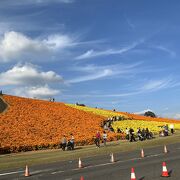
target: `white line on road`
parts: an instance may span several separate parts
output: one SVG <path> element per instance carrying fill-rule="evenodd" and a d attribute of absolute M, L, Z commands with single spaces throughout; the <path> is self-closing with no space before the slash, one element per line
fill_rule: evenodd
<path fill-rule="evenodd" d="M 63 171 L 57 171 L 55 172 L 50 173 L 53 175 L 54 174 L 65 172 Z"/>
<path fill-rule="evenodd" d="M 9 175 L 14 174 L 16 174 L 24 172 L 25 171 L 16 171 L 14 172 L 2 173 L 0 175 L 1 176 Z"/>

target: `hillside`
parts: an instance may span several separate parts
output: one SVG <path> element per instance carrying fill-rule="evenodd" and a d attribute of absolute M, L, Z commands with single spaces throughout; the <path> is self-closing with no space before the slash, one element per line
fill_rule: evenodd
<path fill-rule="evenodd" d="M 40 100 L 30 99 L 17 97 L 13 96 L 5 95 L 3 97 L 4 101 L 8 103 L 9 107 L 5 113 L 0 113 L 0 145 L 1 151 L 17 151 L 27 150 L 38 149 L 45 147 L 50 148 L 56 147 L 59 143 L 63 135 L 65 135 L 69 138 L 71 133 L 73 133 L 76 139 L 77 143 L 85 144 L 92 143 L 92 138 L 96 131 L 101 129 L 100 124 L 104 119 L 104 117 L 93 114 L 69 107 L 63 103 L 51 102 Z"/>
<path fill-rule="evenodd" d="M 134 129 L 138 127 L 145 128 L 147 127 L 154 132 L 158 132 L 160 129 L 159 127 L 167 123 L 167 124 L 174 123 L 175 125 L 175 129 L 180 129 L 180 121 L 170 119 L 160 118 L 153 118 L 136 115 L 123 112 L 116 112 L 102 109 L 78 106 L 70 104 L 66 104 L 58 102 L 52 102 L 43 100 L 31 99 L 7 95 L 2 95 L 0 101 L 1 110 L 0 117 L 0 153 L 17 152 L 22 151 L 35 150 L 47 148 L 58 148 L 61 139 L 64 135 L 69 139 L 71 132 L 75 138 L 76 145 L 80 144 L 81 145 L 94 143 L 93 139 L 95 134 L 97 130 L 102 132 L 103 130 L 101 127 L 102 122 L 113 116 L 123 116 L 124 120 L 113 122 L 112 126 L 115 131 L 115 133 L 108 131 L 108 140 L 114 140 L 125 137 L 125 134 L 121 133 L 116 133 L 116 130 L 119 128 L 124 131 L 126 127 L 130 127 L 134 128 Z"/>

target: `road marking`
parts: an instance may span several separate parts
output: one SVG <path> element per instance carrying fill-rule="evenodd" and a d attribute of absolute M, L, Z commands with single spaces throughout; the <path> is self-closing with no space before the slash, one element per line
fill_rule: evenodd
<path fill-rule="evenodd" d="M 126 160 L 112 162 L 100 164 L 85 166 L 87 167 L 80 168 L 70 169 L 73 171 L 78 171 L 78 170 L 91 168 L 104 166 L 111 165 L 115 164 L 120 163 L 131 161 L 145 159 L 140 157 L 138 158 L 134 158 Z M 147 157 L 145 158 L 150 157 L 156 157 L 160 155 L 163 155 L 161 154 L 156 154 L 154 155 L 145 156 Z"/>
<path fill-rule="evenodd" d="M 156 157 L 164 154 L 161 153 L 159 154 L 149 155 L 145 157 Z"/>
<path fill-rule="evenodd" d="M 12 174 L 16 174 L 24 172 L 25 171 L 17 171 L 13 172 L 1 173 L 0 176 L 11 175 Z"/>
<path fill-rule="evenodd" d="M 62 173 L 66 171 L 56 171 L 51 173 L 53 176 L 53 174 Z"/>

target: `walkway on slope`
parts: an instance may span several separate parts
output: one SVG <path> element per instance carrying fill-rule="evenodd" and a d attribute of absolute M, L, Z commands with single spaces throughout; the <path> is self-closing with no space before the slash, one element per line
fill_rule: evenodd
<path fill-rule="evenodd" d="M 3 96 L 1 94 L 0 96 L 0 113 L 2 113 L 8 108 L 8 104 L 3 100 Z"/>

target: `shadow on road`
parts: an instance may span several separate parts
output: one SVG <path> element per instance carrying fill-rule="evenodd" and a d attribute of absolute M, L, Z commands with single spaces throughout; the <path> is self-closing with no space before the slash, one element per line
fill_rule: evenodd
<path fill-rule="evenodd" d="M 145 176 L 142 177 L 137 180 L 144 180 L 145 178 Z"/>

